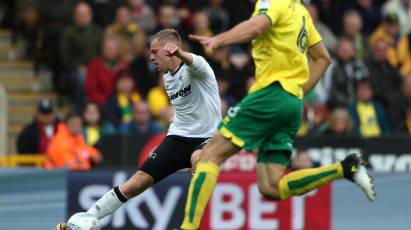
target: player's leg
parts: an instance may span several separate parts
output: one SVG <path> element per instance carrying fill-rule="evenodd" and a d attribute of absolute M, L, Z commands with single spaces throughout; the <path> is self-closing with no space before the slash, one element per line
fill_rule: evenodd
<path fill-rule="evenodd" d="M 278 186 L 279 182 L 283 176 L 287 168 L 286 166 L 279 164 L 275 164 L 257 163 L 257 169 L 256 167 L 257 177 L 258 187 L 260 192 L 266 199 L 271 200 L 278 200 L 280 196 L 279 189 L 278 191 Z"/>
<path fill-rule="evenodd" d="M 292 149 L 293 138 L 299 125 L 299 118 L 294 122 L 291 121 L 282 127 L 277 128 L 279 131 L 266 140 L 261 147 L 257 159 L 257 171 L 259 190 L 267 199 L 278 200 L 283 200 L 292 196 L 301 195 L 325 185 L 331 181 L 344 178 L 348 179 L 358 184 L 364 191 L 369 199 L 373 200 L 375 195 L 373 188 L 372 181 L 361 162 L 359 157 L 353 154 L 349 156 L 340 162 L 316 168 L 299 170 L 283 175 L 290 162 L 290 158 Z"/>
<path fill-rule="evenodd" d="M 112 213 L 122 206 L 127 200 L 132 198 L 138 195 L 144 191 L 151 186 L 154 182 L 153 177 L 145 172 L 139 170 L 123 184 L 112 189 L 101 197 L 98 201 L 91 206 L 87 212 L 88 213 L 94 215 L 98 219 L 104 218 L 106 216 Z"/>
<path fill-rule="evenodd" d="M 343 173 L 341 164 L 335 164 L 330 166 L 293 172 L 284 176 L 286 169 L 289 164 L 291 154 L 293 147 L 293 140 L 300 126 L 302 117 L 302 100 L 288 93 L 278 84 L 273 84 L 270 91 L 260 97 L 261 103 L 260 110 L 271 120 L 269 125 L 270 127 L 269 134 L 264 140 L 259 147 L 259 152 L 257 158 L 257 173 L 259 189 L 264 196 L 269 199 L 276 200 L 285 199 L 293 195 L 301 195 L 334 179 L 343 178 Z"/>
<path fill-rule="evenodd" d="M 285 152 L 270 152 L 265 154 L 271 155 L 271 162 L 267 161 L 264 163 L 260 161 L 257 165 L 257 170 L 258 186 L 261 194 L 266 198 L 270 200 L 283 200 L 289 198 L 290 196 L 301 195 L 324 185 L 333 180 L 344 178 L 343 168 L 340 162 L 334 164 L 318 168 L 298 170 L 284 175 L 286 171 L 288 162 L 287 157 L 289 157 L 289 153 Z"/>
<path fill-rule="evenodd" d="M 196 167 L 195 173 L 191 180 L 188 197 L 186 202 L 185 217 L 181 229 L 198 229 L 202 215 L 210 197 L 213 192 L 219 173 L 219 166 L 230 156 L 240 149 L 229 140 L 225 139 L 219 132 L 213 135 L 211 140 L 203 149 Z"/>
<path fill-rule="evenodd" d="M 181 169 L 190 167 L 190 159 L 192 146 L 190 144 L 176 138 L 168 136 L 157 148 L 153 153 L 149 155 L 147 159 L 136 173 L 123 184 L 114 188 L 101 197 L 87 212 L 88 213 L 94 215 L 98 220 L 112 213 L 123 205 L 128 200 L 138 195 L 154 184 L 160 181 L 169 175 Z"/>
<path fill-rule="evenodd" d="M 200 161 L 200 157 L 203 151 L 202 149 L 198 149 L 200 150 L 195 150 L 192 155 L 191 158 L 191 170 L 193 174 L 195 172 L 197 163 Z"/>
<path fill-rule="evenodd" d="M 144 191 L 151 186 L 154 182 L 154 178 L 147 173 L 139 170 L 123 184 L 112 189 L 101 197 L 98 201 L 91 206 L 87 212 L 88 213 L 93 215 L 98 219 L 104 218 L 106 216 L 112 213 L 122 206 L 127 200 L 138 195 Z M 63 223 L 56 226 L 56 230 L 66 230 L 68 225 Z"/>
<path fill-rule="evenodd" d="M 263 107 L 275 110 L 275 106 L 268 106 L 260 103 L 262 97 L 270 99 L 266 96 L 270 89 L 250 94 L 245 97 L 240 104 L 234 107 L 230 108 L 219 127 L 219 131 L 214 135 L 209 144 L 207 144 L 202 153 L 194 175 L 191 181 L 185 211 L 185 217 L 181 229 L 198 229 L 204 210 L 213 191 L 220 171 L 219 166 L 223 162 L 230 156 L 242 148 L 249 150 L 255 149 L 265 138 L 270 128 L 269 124 L 271 120 L 266 114 L 257 112 L 262 110 Z"/>
<path fill-rule="evenodd" d="M 344 177 L 342 166 L 338 163 L 320 168 L 300 170 L 284 175 L 286 169 L 290 162 L 291 153 L 293 149 L 293 140 L 300 126 L 302 117 L 302 101 L 295 97 L 287 93 L 282 88 L 278 88 L 275 97 L 283 100 L 276 106 L 280 109 L 274 113 L 272 119 L 280 122 L 273 122 L 273 131 L 270 136 L 265 139 L 260 148 L 257 158 L 257 172 L 259 189 L 263 196 L 272 200 L 283 200 L 294 195 L 301 195 L 314 189 L 324 185 L 330 181 Z"/>
<path fill-rule="evenodd" d="M 367 173 L 365 167 L 361 163 L 360 159 L 357 155 L 353 154 L 345 158 L 343 161 L 317 168 L 298 170 L 284 175 L 286 168 L 285 164 L 271 163 L 258 163 L 257 168 L 258 186 L 261 194 L 266 198 L 272 200 L 283 200 L 293 196 L 303 195 L 304 194 L 327 184 L 332 181 L 344 178 L 356 183 L 365 193 L 368 199 L 371 201 L 375 199 L 375 193 L 373 189 L 373 183 L 371 178 Z M 275 155 L 280 153 L 271 153 Z"/>
<path fill-rule="evenodd" d="M 206 139 L 202 142 L 199 145 L 195 146 L 194 150 L 191 156 L 191 169 L 192 173 L 194 173 L 196 168 L 197 163 L 200 161 L 201 153 L 202 155 L 203 150 L 208 143 L 209 145 L 209 141 L 210 143 L 211 138 L 207 138 L 209 139 Z"/>
<path fill-rule="evenodd" d="M 143 171 L 138 170 L 131 178 L 130 178 L 123 184 L 119 187 L 120 192 L 128 199 L 129 199 L 138 195 L 145 191 L 148 188 L 152 185 L 153 185 L 155 181 L 153 177 L 149 174 Z"/>

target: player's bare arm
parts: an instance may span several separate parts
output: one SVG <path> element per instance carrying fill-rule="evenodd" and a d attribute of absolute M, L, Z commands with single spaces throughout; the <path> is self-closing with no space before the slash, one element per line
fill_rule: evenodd
<path fill-rule="evenodd" d="M 212 49 L 233 44 L 243 43 L 252 40 L 265 31 L 270 28 L 271 24 L 271 20 L 265 15 L 258 15 L 253 17 L 237 25 L 230 30 L 227 31 L 212 37 L 199 36 L 195 35 L 189 35 L 190 38 L 199 42 L 202 44 L 207 46 Z"/>
<path fill-rule="evenodd" d="M 188 52 L 183 51 L 177 44 L 170 42 L 169 42 L 164 46 L 164 50 L 167 56 L 171 57 L 172 56 L 178 57 L 180 59 L 186 64 L 188 65 L 192 64 L 193 60 L 192 54 Z"/>
<path fill-rule="evenodd" d="M 304 95 L 305 95 L 311 91 L 324 74 L 331 61 L 331 58 L 328 52 L 323 43 L 324 42 L 321 42 L 313 46 L 308 49 L 308 54 L 311 59 L 311 61 L 309 65 L 309 77 L 307 81 L 303 86 Z"/>

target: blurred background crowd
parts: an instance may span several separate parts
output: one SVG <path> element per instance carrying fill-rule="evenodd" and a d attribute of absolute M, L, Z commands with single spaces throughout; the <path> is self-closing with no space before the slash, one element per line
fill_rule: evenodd
<path fill-rule="evenodd" d="M 19 153 L 46 153 L 57 167 L 72 162 L 69 167 L 79 169 L 91 168 L 90 161 L 68 161 L 62 153 L 68 151 L 84 152 L 85 157 L 95 163 L 102 160 L 97 149 L 101 136 L 114 133 L 127 134 L 156 134 L 166 130 L 173 116 L 163 84 L 162 77 L 148 60 L 150 37 L 162 28 L 176 28 L 184 38 L 184 49 L 205 57 L 215 72 L 219 87 L 223 113 L 231 106 L 240 101 L 254 81 L 254 67 L 250 54 L 250 44 L 221 48 L 213 52 L 197 43 L 187 40 L 187 34 L 208 35 L 219 34 L 251 16 L 255 0 L 90 0 L 86 1 L 64 0 L 4 0 L 2 4 L 2 27 L 12 29 L 12 42 L 24 41 L 24 58 L 33 60 L 35 71 L 46 69 L 50 71 L 53 90 L 60 96 L 57 104 L 46 98 L 40 101 L 32 123 L 27 125 L 18 136 L 17 149 Z M 411 0 L 313 0 L 304 2 L 334 60 L 313 92 L 305 96 L 304 119 L 298 135 L 324 135 L 374 137 L 389 134 L 411 134 L 411 43 Z M 55 107 L 72 106 L 72 112 L 63 117 L 56 115 Z"/>

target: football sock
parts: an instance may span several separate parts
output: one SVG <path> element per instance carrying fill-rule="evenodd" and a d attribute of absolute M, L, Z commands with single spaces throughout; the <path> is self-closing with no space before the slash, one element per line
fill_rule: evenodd
<path fill-rule="evenodd" d="M 299 170 L 288 174 L 281 178 L 278 186 L 280 194 L 280 199 L 283 200 L 296 195 L 301 195 L 320 187 L 324 185 L 333 180 L 339 179 L 344 177 L 343 169 L 341 163 L 340 162 L 330 165 L 317 168 Z"/>
<path fill-rule="evenodd" d="M 199 228 L 200 222 L 205 208 L 210 198 L 216 184 L 220 169 L 218 165 L 208 161 L 202 161 L 197 164 L 196 172 L 195 173 L 191 180 L 189 191 L 186 203 L 185 211 L 185 215 L 183 223 L 181 227 L 183 229 L 187 229 L 191 230 Z"/>
<path fill-rule="evenodd" d="M 100 219 L 112 213 L 122 206 L 127 200 L 127 199 L 120 191 L 118 186 L 117 186 L 105 194 L 95 203 L 92 206 L 87 212 L 88 213 L 93 215 L 98 219 Z"/>

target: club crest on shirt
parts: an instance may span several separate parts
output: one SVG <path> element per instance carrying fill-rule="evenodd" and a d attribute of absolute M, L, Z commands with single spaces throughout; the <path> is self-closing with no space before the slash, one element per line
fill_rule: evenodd
<path fill-rule="evenodd" d="M 149 154 L 147 158 L 150 159 L 155 159 L 157 156 L 157 154 L 153 152 Z"/>

